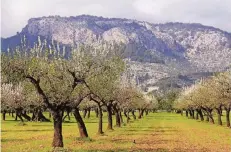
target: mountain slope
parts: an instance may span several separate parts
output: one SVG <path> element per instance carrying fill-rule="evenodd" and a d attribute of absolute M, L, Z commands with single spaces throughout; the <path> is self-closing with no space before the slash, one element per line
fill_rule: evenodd
<path fill-rule="evenodd" d="M 20 44 L 20 39 L 25 35 L 30 44 L 32 44 L 36 41 L 36 37 L 39 36 L 50 41 L 52 39 L 64 45 L 77 45 L 81 43 L 93 45 L 97 45 L 103 41 L 120 43 L 121 42 L 127 45 L 128 58 L 132 60 L 130 63 L 137 81 L 141 80 L 148 85 L 152 84 L 158 80 L 170 75 L 175 75 L 182 74 L 186 75 L 190 73 L 203 72 L 214 72 L 221 71 L 228 68 L 231 64 L 231 34 L 213 27 L 204 26 L 200 24 L 169 23 L 163 24 L 154 24 L 147 22 L 127 19 L 113 18 L 107 18 L 85 15 L 80 16 L 72 17 L 48 16 L 50 17 L 33 18 L 29 20 L 27 25 L 23 28 L 21 32 L 14 36 L 5 39 L 1 39 L 2 45 L 1 49 L 5 51 L 8 47 L 12 48 Z M 147 74 L 151 77 L 146 77 L 147 80 L 142 79 L 143 75 Z"/>

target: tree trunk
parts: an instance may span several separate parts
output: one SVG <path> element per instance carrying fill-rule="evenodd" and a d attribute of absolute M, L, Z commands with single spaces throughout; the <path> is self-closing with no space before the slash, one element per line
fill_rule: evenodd
<path fill-rule="evenodd" d="M 194 110 L 191 110 L 192 117 L 191 115 L 192 119 L 195 119 L 195 115 Z"/>
<path fill-rule="evenodd" d="M 215 123 L 213 117 L 210 117 L 210 121 L 213 125 Z"/>
<path fill-rule="evenodd" d="M 50 120 L 45 117 L 42 112 L 41 109 L 35 109 L 33 112 L 33 114 L 31 120 L 36 121 L 50 122 Z"/>
<path fill-rule="evenodd" d="M 103 113 L 102 108 L 98 102 L 97 105 L 98 103 L 99 116 L 98 129 L 98 134 L 103 134 Z"/>
<path fill-rule="evenodd" d="M 230 127 L 230 108 L 226 108 L 225 111 L 226 109 L 226 121 L 227 127 Z"/>
<path fill-rule="evenodd" d="M 113 107 L 114 112 L 116 120 L 116 125 L 114 126 L 118 127 L 121 127 L 121 123 L 120 119 L 119 110 L 117 107 L 117 104 L 114 104 Z"/>
<path fill-rule="evenodd" d="M 135 112 L 136 111 L 132 110 L 132 115 L 134 120 L 136 120 L 136 117 Z"/>
<path fill-rule="evenodd" d="M 85 138 L 89 136 L 88 135 L 86 127 L 84 122 L 79 112 L 79 110 L 80 109 L 76 108 L 74 110 L 74 116 L 76 120 L 79 130 L 79 133 L 81 138 Z"/>
<path fill-rule="evenodd" d="M 128 111 L 124 110 L 124 115 L 127 119 L 127 112 Z"/>
<path fill-rule="evenodd" d="M 143 115 L 144 111 L 144 109 L 142 109 L 139 114 L 138 119 L 141 119 Z"/>
<path fill-rule="evenodd" d="M 188 117 L 188 110 L 186 110 L 186 117 Z"/>
<path fill-rule="evenodd" d="M 53 119 L 54 131 L 54 135 L 52 145 L 54 147 L 61 147 L 65 146 L 63 144 L 62 127 L 62 123 L 63 111 L 59 111 L 61 110 L 52 112 Z"/>
<path fill-rule="evenodd" d="M 148 115 L 148 110 L 145 111 L 146 115 Z"/>
<path fill-rule="evenodd" d="M 119 113 L 121 123 L 124 123 L 123 118 L 121 111 Z"/>
<path fill-rule="evenodd" d="M 220 106 L 220 108 L 216 108 L 218 119 L 218 125 L 222 125 L 222 122 L 221 117 L 222 113 L 221 110 L 222 112 L 221 108 Z"/>
<path fill-rule="evenodd" d="M 37 120 L 45 122 L 50 122 L 50 120 L 46 118 L 43 114 L 41 110 L 39 110 L 38 113 L 38 117 L 39 119 Z"/>
<path fill-rule="evenodd" d="M 39 120 L 35 118 L 38 118 L 36 116 L 36 112 L 34 111 L 36 111 L 35 109 L 32 113 L 32 118 L 31 116 L 32 121 L 37 121 Z"/>
<path fill-rule="evenodd" d="M 98 108 L 95 108 L 96 117 L 97 119 L 99 115 L 99 111 Z"/>
<path fill-rule="evenodd" d="M 87 110 L 88 109 L 84 109 L 83 112 L 83 118 L 86 118 Z"/>
<path fill-rule="evenodd" d="M 212 110 L 210 110 L 212 109 L 208 110 L 208 116 L 211 123 L 214 124 L 214 120 L 212 114 Z"/>
<path fill-rule="evenodd" d="M 21 122 L 25 122 L 24 121 L 21 115 L 21 111 L 20 110 L 16 110 L 16 116 L 15 120 L 17 120 L 17 116 L 19 118 Z"/>
<path fill-rule="evenodd" d="M 116 126 L 119 127 L 121 127 L 121 123 L 120 119 L 119 110 L 117 108 L 115 111 L 116 122 Z"/>
<path fill-rule="evenodd" d="M 64 116 L 62 121 L 64 122 L 66 117 L 68 117 L 69 122 L 70 120 L 70 111 L 67 111 L 67 114 Z"/>
<path fill-rule="evenodd" d="M 113 125 L 112 127 L 113 123 L 112 120 L 113 122 L 112 117 L 112 107 L 110 103 L 109 105 L 105 106 L 107 107 L 108 119 L 108 125 L 107 129 L 109 130 L 113 130 Z"/>
<path fill-rule="evenodd" d="M 22 115 L 27 121 L 31 121 L 30 115 L 29 117 L 26 113 L 26 111 L 25 111 L 21 113 L 21 117 Z"/>
<path fill-rule="evenodd" d="M 204 119 L 201 109 L 198 109 L 197 112 L 199 114 L 201 122 L 202 121 L 204 121 Z"/>
<path fill-rule="evenodd" d="M 2 113 L 2 119 L 4 122 L 6 117 L 6 113 L 5 109 Z"/>
<path fill-rule="evenodd" d="M 70 111 L 69 112 L 68 110 L 67 115 L 69 122 L 71 120 L 70 115 Z"/>
<path fill-rule="evenodd" d="M 91 108 L 88 108 L 88 113 L 87 118 L 91 118 L 90 117 Z"/>
<path fill-rule="evenodd" d="M 127 122 L 128 124 L 130 119 L 129 114 L 130 112 L 128 110 L 127 115 Z"/>
<path fill-rule="evenodd" d="M 209 122 L 209 117 L 207 113 L 206 117 L 206 121 Z"/>
<path fill-rule="evenodd" d="M 141 116 L 143 117 L 144 116 L 144 112 L 145 110 L 144 108 L 141 112 Z"/>
<path fill-rule="evenodd" d="M 16 113 L 15 121 L 19 120 L 17 119 L 18 117 Z"/>
<path fill-rule="evenodd" d="M 198 120 L 199 118 L 199 113 L 197 111 L 196 116 L 196 118 L 194 119 Z"/>
<path fill-rule="evenodd" d="M 22 119 L 21 115 L 17 115 L 17 117 L 21 120 L 19 121 L 24 122 L 23 117 Z M 16 118 L 16 120 L 17 120 L 17 119 Z"/>
<path fill-rule="evenodd" d="M 12 110 L 11 115 L 13 118 L 14 116 L 14 112 Z"/>

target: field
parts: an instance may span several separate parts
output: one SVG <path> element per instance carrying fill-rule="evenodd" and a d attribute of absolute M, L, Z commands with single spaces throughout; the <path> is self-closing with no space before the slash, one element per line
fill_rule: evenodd
<path fill-rule="evenodd" d="M 97 135 L 98 119 L 96 118 L 94 113 L 92 113 L 90 118 L 84 120 L 86 124 L 90 138 L 82 140 L 78 139 L 78 129 L 73 117 L 71 117 L 71 122 L 63 123 L 63 136 L 65 149 L 58 151 L 87 151 L 91 152 L 96 151 L 137 151 L 176 152 L 229 152 L 231 148 L 231 137 L 230 139 L 231 129 L 222 126 L 213 125 L 209 123 L 196 121 L 174 113 L 150 113 L 142 119 L 133 121 L 129 124 L 125 124 L 120 128 L 114 128 L 114 131 L 107 131 L 105 130 L 107 123 L 106 113 L 104 113 L 104 126 L 105 134 L 102 136 Z M 2 131 L 1 135 L 2 139 L 2 152 L 43 152 L 52 151 L 51 145 L 53 133 L 53 124 L 48 122 L 26 122 L 26 126 L 20 126 L 18 122 L 14 121 L 11 117 L 7 115 L 6 121 L 2 122 Z"/>

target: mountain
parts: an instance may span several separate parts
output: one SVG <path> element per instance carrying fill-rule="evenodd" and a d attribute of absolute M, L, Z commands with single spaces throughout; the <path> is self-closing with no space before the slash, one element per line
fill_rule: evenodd
<path fill-rule="evenodd" d="M 148 86 L 152 86 L 156 85 L 157 81 L 173 75 L 189 75 L 193 73 L 201 73 L 222 71 L 230 67 L 231 63 L 231 33 L 226 32 L 216 28 L 193 23 L 177 23 L 155 24 L 147 22 L 128 19 L 114 18 L 107 18 L 85 15 L 70 17 L 51 16 L 47 17 L 33 18 L 29 20 L 27 25 L 22 30 L 22 31 L 11 37 L 1 39 L 1 48 L 4 52 L 8 47 L 12 48 L 20 44 L 21 38 L 25 35 L 29 44 L 32 46 L 38 36 L 49 41 L 53 40 L 58 42 L 63 45 L 76 45 L 81 43 L 86 44 L 96 45 L 104 41 L 111 43 L 115 42 L 119 43 L 123 43 L 127 45 L 126 51 L 128 52 L 127 58 L 129 58 L 129 64 L 132 72 L 131 72 L 138 85 Z"/>

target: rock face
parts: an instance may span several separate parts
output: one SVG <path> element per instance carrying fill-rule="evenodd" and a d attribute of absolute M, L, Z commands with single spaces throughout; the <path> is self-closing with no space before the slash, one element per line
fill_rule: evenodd
<path fill-rule="evenodd" d="M 11 38 L 2 39 L 2 51 L 9 47 L 13 47 L 19 43 L 21 35 L 26 35 L 33 42 L 32 37 L 40 36 L 50 40 L 52 39 L 64 45 L 75 45 L 80 43 L 96 45 L 103 41 L 122 43 L 127 44 L 127 48 L 130 53 L 127 57 L 131 59 L 129 63 L 138 82 L 136 83 L 140 83 L 142 78 L 142 83 L 149 86 L 158 80 L 172 75 L 193 73 L 200 72 L 215 72 L 227 69 L 231 64 L 231 34 L 222 30 L 198 24 L 171 23 L 161 24 L 155 24 L 134 20 L 115 18 L 107 18 L 84 15 L 73 17 L 65 17 L 53 16 L 37 18 L 33 18 L 29 20 L 27 25 L 23 28 L 21 32 Z"/>

